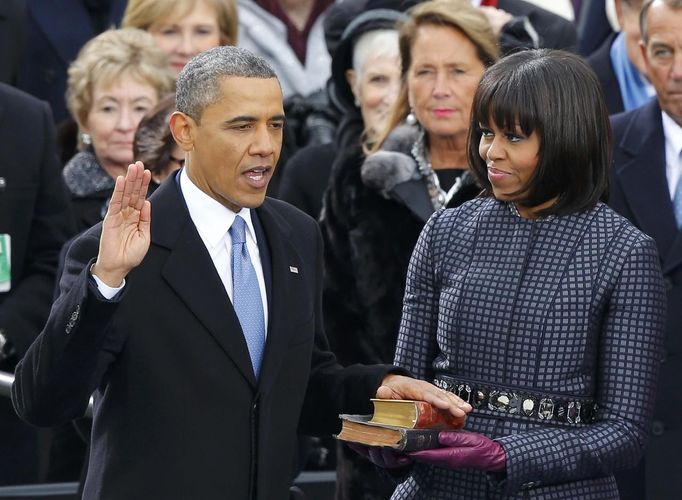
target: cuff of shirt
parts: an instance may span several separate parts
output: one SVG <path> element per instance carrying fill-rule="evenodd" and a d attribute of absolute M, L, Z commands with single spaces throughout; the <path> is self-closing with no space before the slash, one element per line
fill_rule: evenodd
<path fill-rule="evenodd" d="M 120 287 L 111 287 L 107 285 L 100 279 L 90 271 L 91 276 L 95 281 L 98 290 L 103 297 L 107 300 L 111 300 L 115 298 L 121 291 L 125 287 L 126 281 L 124 279 Z"/>

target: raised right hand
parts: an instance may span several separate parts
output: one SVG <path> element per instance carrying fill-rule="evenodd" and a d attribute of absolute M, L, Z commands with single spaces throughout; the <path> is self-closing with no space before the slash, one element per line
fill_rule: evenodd
<path fill-rule="evenodd" d="M 150 243 L 151 206 L 146 196 L 151 176 L 150 171 L 144 169 L 142 162 L 129 165 L 126 175 L 117 178 L 107 212 L 103 221 L 98 256 L 91 272 L 109 286 L 119 287 L 129 272 L 141 262 L 148 250 Z"/>

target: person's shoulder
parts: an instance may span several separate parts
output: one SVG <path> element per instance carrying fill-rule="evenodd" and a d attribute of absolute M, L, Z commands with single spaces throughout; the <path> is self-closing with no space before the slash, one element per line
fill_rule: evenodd
<path fill-rule="evenodd" d="M 626 243 L 630 246 L 635 246 L 645 244 L 653 244 L 653 239 L 635 226 L 630 221 L 603 202 L 599 202 L 594 209 L 594 217 L 595 227 L 597 231 L 605 235 L 611 233 L 612 237 Z"/>
<path fill-rule="evenodd" d="M 647 128 L 654 125 L 660 118 L 660 108 L 655 98 L 652 98 L 649 102 L 641 106 L 628 111 L 621 112 L 610 116 L 611 125 L 614 135 L 616 138 L 630 126 L 635 126 L 639 128 Z"/>
<path fill-rule="evenodd" d="M 443 231 L 449 232 L 456 226 L 460 232 L 467 226 L 475 226 L 482 216 L 500 209 L 502 205 L 492 197 L 485 197 L 481 196 L 465 202 L 457 207 L 442 209 L 434 213 L 431 218 L 434 230 L 438 232 Z"/>
<path fill-rule="evenodd" d="M 441 211 L 441 215 L 444 221 L 447 220 L 458 219 L 463 220 L 478 216 L 483 213 L 498 209 L 500 204 L 493 196 L 479 196 L 467 201 L 456 207 L 452 208 L 448 208 Z"/>
<path fill-rule="evenodd" d="M 6 84 L 0 82 L 0 104 L 3 108 L 3 112 L 8 113 L 13 118 L 20 118 L 24 119 L 29 116 L 38 116 L 46 114 L 49 110 L 49 106 L 43 101 L 23 91 Z"/>

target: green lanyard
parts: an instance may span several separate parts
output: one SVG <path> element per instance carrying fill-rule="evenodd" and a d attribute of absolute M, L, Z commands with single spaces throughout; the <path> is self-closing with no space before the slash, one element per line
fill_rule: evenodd
<path fill-rule="evenodd" d="M 9 238 L 9 234 L 0 234 L 0 284 L 9 284 L 11 278 L 10 269 Z"/>

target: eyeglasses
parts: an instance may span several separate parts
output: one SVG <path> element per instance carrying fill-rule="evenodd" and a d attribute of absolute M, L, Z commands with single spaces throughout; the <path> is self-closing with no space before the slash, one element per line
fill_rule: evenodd
<path fill-rule="evenodd" d="M 185 159 L 183 157 L 182 159 L 173 157 L 174 156 L 170 156 L 169 161 L 174 163 L 178 164 L 181 169 L 183 167 L 185 163 Z"/>

